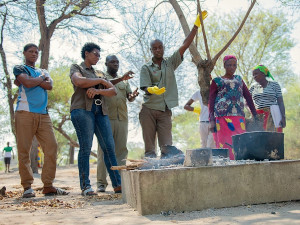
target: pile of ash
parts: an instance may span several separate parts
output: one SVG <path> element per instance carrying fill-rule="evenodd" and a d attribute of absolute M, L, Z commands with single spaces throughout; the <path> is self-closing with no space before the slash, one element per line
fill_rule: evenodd
<path fill-rule="evenodd" d="M 135 169 L 142 170 L 160 169 L 169 168 L 183 168 L 184 166 L 185 155 L 182 151 L 178 149 L 174 146 L 166 145 L 167 146 L 162 146 L 164 154 L 162 154 L 160 158 L 150 158 L 146 157 L 142 160 L 144 161 L 142 165 Z M 227 157 L 219 156 L 212 156 L 212 165 L 209 166 L 217 166 L 238 165 L 260 163 L 260 161 L 250 160 L 231 160 Z M 268 161 L 267 159 L 263 161 Z"/>
<path fill-rule="evenodd" d="M 162 154 L 160 158 L 151 158 L 145 157 L 144 160 L 146 161 L 141 167 L 137 168 L 143 170 L 148 169 L 157 169 L 173 167 L 178 167 L 183 166 L 183 164 L 185 157 L 184 153 L 180 150 L 178 149 L 174 146 L 169 145 L 161 146 Z"/>

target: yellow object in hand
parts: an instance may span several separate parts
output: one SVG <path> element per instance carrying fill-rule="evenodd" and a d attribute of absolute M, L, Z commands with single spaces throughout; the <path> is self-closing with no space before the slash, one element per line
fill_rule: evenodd
<path fill-rule="evenodd" d="M 200 27 L 201 25 L 200 18 L 200 14 L 198 14 L 194 24 L 195 26 Z M 202 10 L 202 15 L 203 21 L 208 15 L 208 14 L 206 10 L 205 10 L 203 12 Z"/>
<path fill-rule="evenodd" d="M 166 90 L 165 91 L 165 87 L 159 88 L 156 86 L 152 87 L 148 87 L 147 90 L 150 94 L 154 94 L 159 95 L 163 94 Z"/>
<path fill-rule="evenodd" d="M 194 107 L 193 113 L 194 112 L 200 115 L 201 111 L 201 108 L 199 107 Z"/>

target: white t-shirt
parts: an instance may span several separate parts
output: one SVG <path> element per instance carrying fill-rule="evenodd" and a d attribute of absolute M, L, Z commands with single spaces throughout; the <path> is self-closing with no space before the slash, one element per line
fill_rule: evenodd
<path fill-rule="evenodd" d="M 200 90 L 197 91 L 193 94 L 191 98 L 194 102 L 199 101 L 201 109 L 199 120 L 202 121 L 209 121 L 209 111 L 208 107 L 203 104 L 202 97 L 200 93 Z"/>
<path fill-rule="evenodd" d="M 11 158 L 12 154 L 11 156 L 11 152 L 5 152 L 4 155 L 5 158 Z"/>

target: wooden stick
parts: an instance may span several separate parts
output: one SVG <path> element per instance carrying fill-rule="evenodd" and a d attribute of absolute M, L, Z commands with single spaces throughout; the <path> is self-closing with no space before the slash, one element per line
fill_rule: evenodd
<path fill-rule="evenodd" d="M 127 166 L 125 165 L 123 166 L 113 166 L 112 165 L 111 170 L 118 170 L 127 169 Z"/>

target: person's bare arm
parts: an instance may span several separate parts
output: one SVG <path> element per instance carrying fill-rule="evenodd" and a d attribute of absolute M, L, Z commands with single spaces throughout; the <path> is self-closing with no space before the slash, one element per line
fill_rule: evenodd
<path fill-rule="evenodd" d="M 94 86 L 98 84 L 103 84 L 105 87 L 105 80 L 101 78 L 89 78 L 83 77 L 81 73 L 79 72 L 74 72 L 71 77 L 72 83 L 76 86 L 82 88 L 89 88 Z"/>
<path fill-rule="evenodd" d="M 213 80 L 210 87 L 209 100 L 209 106 L 208 104 L 209 110 L 209 116 L 210 126 L 210 130 L 212 133 L 216 132 L 216 123 L 214 115 L 214 107 L 215 101 L 217 94 L 217 90 L 218 92 L 217 86 L 214 80 Z"/>
<path fill-rule="evenodd" d="M 190 45 L 192 42 L 198 30 L 198 27 L 195 25 L 194 25 L 191 31 L 187 37 L 184 41 L 182 45 L 179 49 L 179 54 L 180 52 L 181 57 L 183 57 L 184 53 Z"/>
<path fill-rule="evenodd" d="M 44 82 L 44 80 L 43 76 L 36 77 L 32 77 L 25 73 L 21 73 L 21 74 L 17 76 L 17 78 L 18 82 L 25 86 L 26 88 L 30 88 L 38 86 L 43 82 Z"/>
<path fill-rule="evenodd" d="M 53 86 L 53 80 L 51 78 L 47 77 L 46 80 L 43 81 L 39 86 L 46 90 L 52 90 Z"/>
<path fill-rule="evenodd" d="M 135 73 L 131 71 L 129 71 L 127 72 L 121 77 L 114 79 L 110 80 L 110 82 L 114 85 L 122 81 L 128 80 L 133 78 L 133 76 L 131 76 Z"/>
<path fill-rule="evenodd" d="M 184 105 L 184 109 L 188 111 L 193 111 L 194 109 L 194 107 L 190 106 L 193 104 L 194 100 L 193 99 L 189 99 L 187 103 Z"/>
<path fill-rule="evenodd" d="M 117 92 L 113 84 L 110 82 L 103 79 L 102 84 L 104 85 L 105 89 L 103 89 L 89 88 L 86 93 L 87 94 L 89 98 L 94 98 L 95 95 L 101 95 L 105 96 L 110 97 L 117 95 Z"/>
<path fill-rule="evenodd" d="M 14 84 L 19 87 L 21 84 L 16 78 L 14 81 Z"/>
<path fill-rule="evenodd" d="M 136 88 L 136 90 L 134 92 L 130 93 L 128 93 L 127 99 L 131 102 L 135 100 L 135 98 L 139 95 L 138 88 Z"/>
<path fill-rule="evenodd" d="M 282 127 L 283 128 L 287 127 L 286 126 L 286 121 L 285 112 L 285 108 L 284 103 L 282 95 L 281 97 L 278 97 L 277 100 L 279 107 L 282 117 L 282 121 L 281 119 L 280 124 Z"/>

